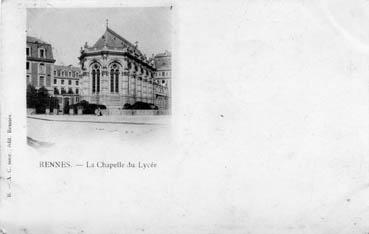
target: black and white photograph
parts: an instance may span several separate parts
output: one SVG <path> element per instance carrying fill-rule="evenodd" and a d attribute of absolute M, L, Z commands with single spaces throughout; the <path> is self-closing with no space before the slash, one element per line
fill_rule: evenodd
<path fill-rule="evenodd" d="M 126 132 L 138 134 L 168 123 L 171 111 L 171 87 L 172 83 L 171 66 L 171 40 L 172 36 L 171 7 L 164 7 L 94 8 L 96 9 L 85 8 L 69 9 L 27 8 L 26 67 L 28 139 L 30 145 L 35 146 L 48 145 L 56 143 L 62 138 L 79 134 L 88 134 L 90 138 L 100 134 L 115 132 L 125 138 Z"/>
<path fill-rule="evenodd" d="M 369 234 L 369 0 L 323 0 L 104 0 L 2 0 L 0 8 L 0 234 L 338 234 Z"/>

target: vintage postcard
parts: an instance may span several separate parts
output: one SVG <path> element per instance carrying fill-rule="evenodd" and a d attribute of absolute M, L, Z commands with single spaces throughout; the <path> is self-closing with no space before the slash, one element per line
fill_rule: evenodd
<path fill-rule="evenodd" d="M 369 6 L 368 1 L 318 0 L 255 1 L 133 0 L 84 1 L 80 0 L 5 0 L 1 2 L 0 47 L 0 234 L 118 234 L 122 233 L 199 234 L 369 234 L 368 191 L 369 171 Z"/>

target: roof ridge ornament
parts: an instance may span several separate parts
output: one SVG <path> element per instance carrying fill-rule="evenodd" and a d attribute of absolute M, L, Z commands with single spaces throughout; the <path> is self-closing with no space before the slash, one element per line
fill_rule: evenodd
<path fill-rule="evenodd" d="M 106 28 L 108 28 L 108 19 L 106 19 Z"/>

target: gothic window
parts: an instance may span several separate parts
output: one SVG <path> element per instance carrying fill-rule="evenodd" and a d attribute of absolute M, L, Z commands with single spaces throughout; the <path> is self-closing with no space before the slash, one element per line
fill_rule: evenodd
<path fill-rule="evenodd" d="M 115 70 L 111 69 L 110 74 L 110 91 L 113 92 L 114 92 L 114 71 Z"/>
<path fill-rule="evenodd" d="M 118 94 L 119 90 L 119 70 L 116 70 L 115 73 L 115 92 L 117 92 Z"/>
<path fill-rule="evenodd" d="M 119 68 L 117 64 L 113 64 L 111 67 L 110 74 L 110 90 L 112 93 L 114 92 L 118 93 L 119 91 Z"/>
<path fill-rule="evenodd" d="M 99 93 L 100 91 L 100 68 L 98 64 L 94 64 L 92 68 L 92 93 Z"/>

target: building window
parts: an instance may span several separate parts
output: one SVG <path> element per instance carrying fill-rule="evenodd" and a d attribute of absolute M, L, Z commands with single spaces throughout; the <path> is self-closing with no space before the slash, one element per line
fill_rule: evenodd
<path fill-rule="evenodd" d="M 116 63 L 111 66 L 110 77 L 110 91 L 118 93 L 119 91 L 119 68 Z"/>
<path fill-rule="evenodd" d="M 64 77 L 65 76 L 65 72 L 63 71 L 62 70 L 61 76 Z"/>
<path fill-rule="evenodd" d="M 39 66 L 39 73 L 44 74 L 46 73 L 46 69 L 44 64 L 42 63 L 40 63 Z"/>
<path fill-rule="evenodd" d="M 56 71 L 54 69 L 54 76 L 56 76 Z"/>
<path fill-rule="evenodd" d="M 100 91 L 100 68 L 98 64 L 94 64 L 92 68 L 92 93 L 99 93 Z"/>
<path fill-rule="evenodd" d="M 165 76 L 165 72 L 162 72 L 162 76 Z"/>
<path fill-rule="evenodd" d="M 54 84 L 57 84 L 57 79 L 54 79 Z"/>
<path fill-rule="evenodd" d="M 54 90 L 54 95 L 59 95 L 59 91 L 57 87 L 55 87 Z"/>
<path fill-rule="evenodd" d="M 45 77 L 44 76 L 40 76 L 39 79 L 39 86 L 41 87 L 45 86 Z"/>
<path fill-rule="evenodd" d="M 57 73 L 60 78 L 61 75 L 60 70 L 58 70 Z"/>
<path fill-rule="evenodd" d="M 25 76 L 27 77 L 27 84 L 30 84 L 31 83 L 30 78 L 30 76 L 29 75 Z"/>
<path fill-rule="evenodd" d="M 30 67 L 30 63 L 28 62 L 26 62 L 26 70 L 28 71 Z"/>
<path fill-rule="evenodd" d="M 70 78 L 72 76 L 72 72 L 69 72 L 68 75 Z"/>
<path fill-rule="evenodd" d="M 72 81 L 70 80 L 68 80 L 68 85 L 71 85 L 72 83 Z"/>
<path fill-rule="evenodd" d="M 73 94 L 73 92 L 72 88 L 69 88 L 68 90 L 68 94 Z"/>
<path fill-rule="evenodd" d="M 78 104 L 79 100 L 79 97 L 76 97 L 76 101 Z"/>
<path fill-rule="evenodd" d="M 30 48 L 28 46 L 26 49 L 26 56 L 30 56 Z"/>
<path fill-rule="evenodd" d="M 78 93 L 79 95 L 79 89 L 77 87 L 75 91 L 77 95 Z"/>
<path fill-rule="evenodd" d="M 45 58 L 46 57 L 45 54 L 45 49 L 41 48 L 39 50 L 39 57 L 41 58 Z"/>
<path fill-rule="evenodd" d="M 61 94 L 65 94 L 66 92 L 64 87 L 62 87 L 61 90 Z"/>
<path fill-rule="evenodd" d="M 77 79 L 75 82 L 76 86 L 80 85 L 79 84 L 79 81 Z"/>
<path fill-rule="evenodd" d="M 64 80 L 62 78 L 61 83 L 63 86 L 64 84 Z"/>

